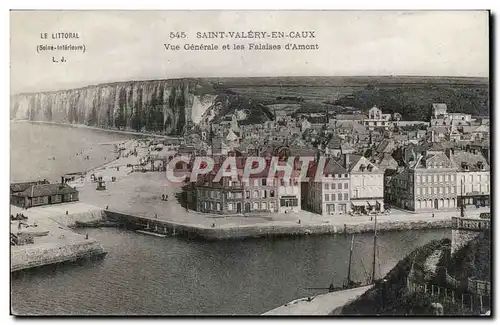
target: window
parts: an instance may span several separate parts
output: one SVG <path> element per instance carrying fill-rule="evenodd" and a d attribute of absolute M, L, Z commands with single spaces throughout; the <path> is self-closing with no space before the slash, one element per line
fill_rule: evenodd
<path fill-rule="evenodd" d="M 348 193 L 344 193 L 344 201 L 347 201 L 348 199 Z"/>
<path fill-rule="evenodd" d="M 216 209 L 217 211 L 221 211 L 221 203 L 217 202 L 216 205 Z"/>
<path fill-rule="evenodd" d="M 267 198 L 267 195 L 268 191 L 267 190 L 263 190 L 263 198 Z"/>
<path fill-rule="evenodd" d="M 262 210 L 268 210 L 267 203 L 268 202 L 263 202 L 262 205 Z"/>
<path fill-rule="evenodd" d="M 344 183 L 344 189 L 348 189 L 348 183 Z"/>
<path fill-rule="evenodd" d="M 260 197 L 259 192 L 258 190 L 254 190 L 253 195 L 254 198 L 259 198 Z"/>
<path fill-rule="evenodd" d="M 327 191 L 329 189 L 329 185 L 330 184 L 326 183 L 325 182 L 324 187 Z"/>
<path fill-rule="evenodd" d="M 284 179 L 281 179 L 280 182 L 281 186 L 285 186 L 285 182 Z"/>
<path fill-rule="evenodd" d="M 421 195 L 421 189 L 419 186 L 417 189 L 417 195 Z"/>
<path fill-rule="evenodd" d="M 232 203 L 228 203 L 228 209 L 227 207 L 228 211 L 232 211 L 233 209 L 233 204 Z"/>
<path fill-rule="evenodd" d="M 348 175 L 349 174 L 344 174 L 344 178 L 345 176 L 347 179 Z"/>
<path fill-rule="evenodd" d="M 438 178 L 439 176 L 439 181 L 442 182 L 443 180 L 443 175 L 439 175 Z"/>
<path fill-rule="evenodd" d="M 334 183 L 332 183 L 332 190 L 335 190 L 336 188 L 336 184 Z"/>
<path fill-rule="evenodd" d="M 275 197 L 275 191 L 274 190 L 270 190 L 270 197 L 273 198 Z"/>
<path fill-rule="evenodd" d="M 250 199 L 250 191 L 245 191 L 245 195 L 246 199 Z"/>
<path fill-rule="evenodd" d="M 324 199 L 325 201 L 329 201 L 329 194 L 324 194 Z"/>
<path fill-rule="evenodd" d="M 338 193 L 338 194 L 337 198 L 338 196 L 338 201 L 341 201 L 342 199 L 342 193 Z"/>
<path fill-rule="evenodd" d="M 253 205 L 253 209 L 256 210 L 260 210 L 260 204 L 258 202 L 254 202 Z"/>
<path fill-rule="evenodd" d="M 230 199 L 233 197 L 233 193 L 231 192 L 227 192 L 227 198 Z"/>
<path fill-rule="evenodd" d="M 262 179 L 262 186 L 266 186 L 267 182 L 267 180 L 266 179 Z"/>

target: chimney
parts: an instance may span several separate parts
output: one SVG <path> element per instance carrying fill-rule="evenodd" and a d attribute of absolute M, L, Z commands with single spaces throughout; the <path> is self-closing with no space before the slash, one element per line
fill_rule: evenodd
<path fill-rule="evenodd" d="M 346 169 L 349 169 L 350 159 L 349 154 L 345 154 L 344 157 L 344 165 Z"/>
<path fill-rule="evenodd" d="M 446 156 L 450 159 L 452 159 L 452 157 L 454 153 L 454 149 L 452 148 L 446 148 L 445 152 Z"/>

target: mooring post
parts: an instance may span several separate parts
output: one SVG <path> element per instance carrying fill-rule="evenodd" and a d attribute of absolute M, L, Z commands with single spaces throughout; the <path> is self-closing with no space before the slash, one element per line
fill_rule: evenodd
<path fill-rule="evenodd" d="M 482 295 L 479 296 L 480 304 L 480 311 L 482 314 L 483 310 L 483 302 Z"/>

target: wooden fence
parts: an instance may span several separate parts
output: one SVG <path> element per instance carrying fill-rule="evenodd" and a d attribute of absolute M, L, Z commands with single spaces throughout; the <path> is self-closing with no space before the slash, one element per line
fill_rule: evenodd
<path fill-rule="evenodd" d="M 453 278 L 453 277 L 446 273 L 446 282 L 451 287 L 424 284 L 417 282 L 408 277 L 406 282 L 407 291 L 411 294 L 423 294 L 433 298 L 438 302 L 445 306 L 445 309 L 453 305 L 457 309 L 463 314 L 484 313 L 485 311 L 490 309 L 491 299 L 490 292 L 490 285 L 488 281 L 483 287 L 477 282 L 486 282 L 484 281 L 473 281 L 469 279 L 470 283 L 479 287 L 472 287 L 475 288 L 480 288 L 471 290 L 467 288 L 470 293 L 463 293 L 463 291 L 460 282 Z"/>
<path fill-rule="evenodd" d="M 468 292 L 476 295 L 483 296 L 491 296 L 491 283 L 487 281 L 475 280 L 468 278 L 466 286 Z M 453 277 L 448 274 L 447 269 L 445 275 L 446 282 L 448 285 L 456 289 L 463 287 L 465 287 L 465 285 L 462 286 L 461 282 L 457 280 Z"/>

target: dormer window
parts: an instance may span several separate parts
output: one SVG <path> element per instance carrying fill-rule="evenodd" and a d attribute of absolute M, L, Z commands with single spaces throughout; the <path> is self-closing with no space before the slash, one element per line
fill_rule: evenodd
<path fill-rule="evenodd" d="M 463 170 L 468 171 L 469 169 L 469 167 L 467 163 L 463 162 L 461 167 L 462 167 Z"/>
<path fill-rule="evenodd" d="M 477 161 L 477 166 L 480 170 L 484 170 L 485 168 L 484 164 L 482 163 L 484 162 L 479 161 L 478 163 Z"/>
<path fill-rule="evenodd" d="M 367 168 L 367 169 L 370 173 L 373 169 L 373 165 L 369 164 Z"/>
<path fill-rule="evenodd" d="M 360 171 L 364 171 L 365 167 L 364 163 L 363 165 L 362 163 L 359 168 Z"/>

